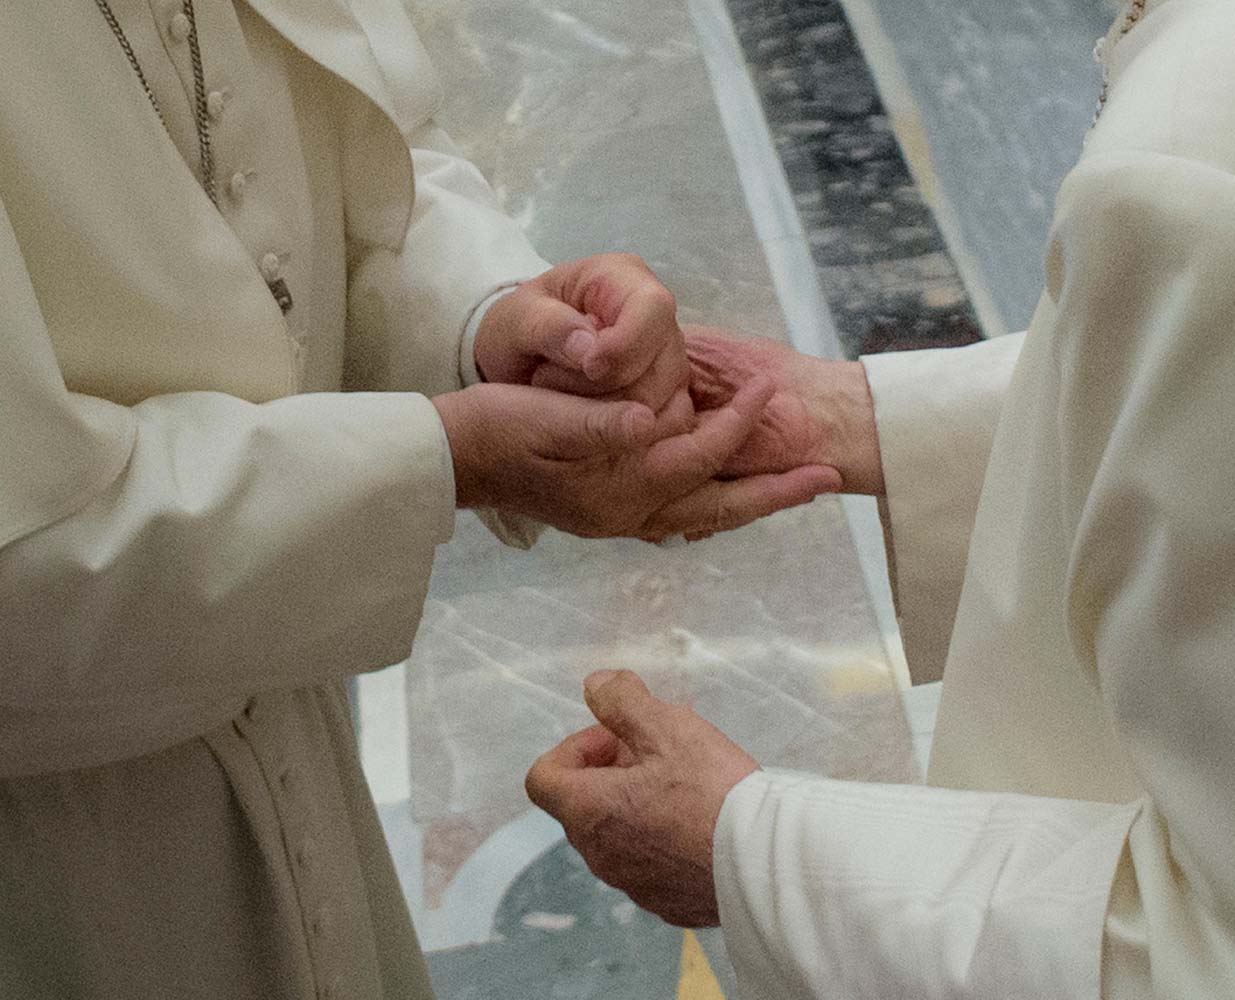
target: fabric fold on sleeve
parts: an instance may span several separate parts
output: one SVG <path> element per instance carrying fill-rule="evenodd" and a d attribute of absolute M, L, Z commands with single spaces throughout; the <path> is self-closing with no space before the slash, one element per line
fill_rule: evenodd
<path fill-rule="evenodd" d="M 0 552 L 0 604 L 6 609 L 0 647 L 0 775 L 94 765 L 171 745 L 216 723 L 217 706 L 267 690 L 329 680 L 396 662 L 408 656 L 425 595 L 435 547 L 450 538 L 454 515 L 453 472 L 444 431 L 431 402 L 416 394 L 311 394 L 256 405 L 220 393 L 187 393 L 153 398 L 130 409 L 138 430 L 128 465 L 117 480 L 74 514 L 16 541 Z"/>
<path fill-rule="evenodd" d="M 463 387 L 459 362 L 462 336 L 473 311 L 496 290 L 540 275 L 549 266 L 535 252 L 518 223 L 503 213 L 495 195 L 477 168 L 461 156 L 446 133 L 431 122 L 418 128 L 411 137 L 416 192 L 410 225 L 399 252 L 376 246 L 354 249 L 349 295 L 349 327 L 345 377 L 348 388 L 399 389 L 415 388 L 431 396 Z"/>
<path fill-rule="evenodd" d="M 967 347 L 899 352 L 862 357 L 874 403 L 885 480 L 890 562 L 895 568 L 892 581 L 908 664 L 914 683 L 938 680 L 942 674 L 961 589 L 971 533 L 1002 402 L 1025 335 L 1013 334 Z"/>
<path fill-rule="evenodd" d="M 751 775 L 729 793 L 715 833 L 715 879 L 726 943 L 745 997 L 776 1000 L 814 996 L 948 998 L 1016 997 L 1022 1000 L 1098 1000 L 1101 945 L 1111 887 L 1131 827 L 1142 807 L 1012 795 L 837 781 L 792 773 L 763 771 Z"/>

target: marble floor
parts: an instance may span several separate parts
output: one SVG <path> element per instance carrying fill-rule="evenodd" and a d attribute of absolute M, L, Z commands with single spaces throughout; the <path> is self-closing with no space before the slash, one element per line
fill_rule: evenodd
<path fill-rule="evenodd" d="M 892 349 L 956 345 L 973 342 L 981 337 L 975 313 L 924 196 L 912 177 L 875 81 L 838 0 L 730 0 L 730 10 L 809 244 L 823 293 L 835 320 L 844 353 L 850 357 Z"/>
<path fill-rule="evenodd" d="M 930 0 L 935 41 L 920 38 L 907 0 L 637 0 L 416 0 L 413 13 L 451 95 L 443 120 L 549 260 L 620 248 L 642 254 L 677 294 L 684 320 L 708 320 L 824 355 L 960 343 L 1019 325 L 1031 282 L 1007 279 L 1036 273 L 1045 197 L 1079 140 L 1091 94 L 1088 52 L 1101 20 L 1063 11 L 1067 0 Z M 850 498 L 823 500 L 701 544 L 661 547 L 622 542 L 586 542 L 550 531 L 530 553 L 501 548 L 470 515 L 439 555 L 420 635 L 411 660 L 359 680 L 358 717 L 364 764 L 441 999 L 572 1000 L 734 996 L 720 933 L 682 934 L 592 878 L 555 824 L 522 799 L 521 776 L 534 757 L 587 719 L 578 684 L 596 666 L 633 666 L 663 695 L 690 702 L 764 761 L 865 780 L 917 781 L 931 732 L 934 693 L 903 694 L 907 682 L 872 504 Z M 1033 59 L 1039 94 L 1003 74 L 1019 60 Z"/>

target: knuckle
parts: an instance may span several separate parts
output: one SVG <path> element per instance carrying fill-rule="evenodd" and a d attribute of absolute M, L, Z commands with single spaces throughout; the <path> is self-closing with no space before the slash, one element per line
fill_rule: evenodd
<path fill-rule="evenodd" d="M 626 251 L 616 251 L 606 255 L 614 266 L 626 267 L 650 273 L 650 270 L 644 260 L 638 255 L 632 252 Z"/>
<path fill-rule="evenodd" d="M 717 499 L 714 514 L 714 530 L 722 531 L 740 526 L 744 521 L 744 511 L 739 503 L 733 498 L 723 493 Z"/>
<path fill-rule="evenodd" d="M 625 694 L 641 685 L 638 675 L 628 668 L 622 668 L 617 671 L 615 676 L 610 682 L 618 687 L 618 693 Z"/>
<path fill-rule="evenodd" d="M 657 280 L 645 288 L 644 295 L 648 305 L 656 314 L 671 317 L 676 315 L 677 307 L 676 297 L 668 288 Z"/>
<path fill-rule="evenodd" d="M 524 780 L 525 792 L 533 803 L 546 811 L 550 811 L 551 797 L 548 790 L 548 783 L 543 762 L 538 760 L 529 771 Z"/>
<path fill-rule="evenodd" d="M 710 480 L 720 474 L 728 457 L 728 453 L 719 453 L 715 447 L 705 446 L 700 442 L 694 441 L 690 460 L 690 464 L 700 480 Z M 718 497 L 714 502 L 713 509 L 718 511 L 722 499 Z"/>
<path fill-rule="evenodd" d="M 595 441 L 603 438 L 606 427 L 605 415 L 594 408 L 589 410 L 585 413 L 584 420 L 584 429 L 587 436 Z"/>

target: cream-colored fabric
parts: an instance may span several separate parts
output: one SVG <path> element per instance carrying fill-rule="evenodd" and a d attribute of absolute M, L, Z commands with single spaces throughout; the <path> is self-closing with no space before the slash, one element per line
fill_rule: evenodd
<path fill-rule="evenodd" d="M 441 92 L 402 10 L 358 3 L 359 22 L 341 0 L 261 0 L 197 5 L 207 90 L 227 95 L 212 132 L 221 188 L 218 211 L 200 187 L 190 110 L 191 66 L 171 24 L 179 4 L 118 0 L 114 5 L 170 124 L 164 131 L 115 39 L 93 5 L 0 4 L 0 418 L 0 968 L 0 995 L 19 997 L 427 997 L 423 966 L 359 769 L 339 678 L 403 659 L 412 644 L 434 551 L 453 529 L 453 473 L 444 433 L 426 393 L 458 388 L 460 336 L 468 316 L 492 289 L 539 273 L 545 266 L 432 120 Z M 296 302 L 284 317 L 265 284 L 272 252 Z"/>
<path fill-rule="evenodd" d="M 432 994 L 395 874 L 356 760 L 346 698 L 339 684 L 274 693 L 252 701 L 250 710 L 193 740 L 144 757 L 95 768 L 0 781 L 0 995 L 25 1000 L 66 1000 L 174 997 L 196 1000 L 304 1000 L 308 998 L 429 998 Z"/>
<path fill-rule="evenodd" d="M 962 498 L 985 470 L 948 656 L 929 778 L 935 788 L 849 786 L 772 774 L 753 776 L 728 797 L 717 831 L 717 884 L 730 952 L 751 997 L 829 996 L 1016 997 L 1068 1000 L 1230 997 L 1235 984 L 1235 504 L 1231 503 L 1235 449 L 1231 426 L 1235 379 L 1235 5 L 1229 0 L 1162 0 L 1110 53 L 1111 97 L 1078 165 L 1061 187 L 1046 261 L 1047 287 L 1012 374 L 989 458 L 954 479 Z M 898 475 L 888 470 L 898 566 L 921 560 L 911 549 L 929 528 L 914 521 L 913 496 L 896 497 Z M 901 441 L 891 455 L 910 453 L 915 434 L 932 456 L 938 421 L 892 428 L 885 408 L 879 430 Z M 917 365 L 921 399 L 937 384 Z M 903 575 L 899 582 L 903 610 L 914 608 Z"/>
<path fill-rule="evenodd" d="M 1023 341 L 1023 334 L 1013 334 L 960 349 L 899 352 L 863 357 L 875 408 L 886 487 L 886 511 L 895 572 L 893 582 L 902 637 L 914 684 L 941 678 L 964 574 L 967 549 L 995 429 L 1010 375 Z"/>

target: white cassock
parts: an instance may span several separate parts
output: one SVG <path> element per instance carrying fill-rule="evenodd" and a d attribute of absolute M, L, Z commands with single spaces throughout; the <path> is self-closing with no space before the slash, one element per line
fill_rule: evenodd
<path fill-rule="evenodd" d="M 219 196 L 217 210 L 201 186 L 192 58 L 180 3 L 112 0 L 110 5 L 163 115 L 164 128 L 118 40 L 93 3 L 0 3 L 0 998 L 396 998 L 429 996 L 422 960 L 357 761 L 341 678 L 402 660 L 410 650 L 435 550 L 453 531 L 454 476 L 442 426 L 425 395 L 461 387 L 461 341 L 470 316 L 492 291 L 545 269 L 515 224 L 500 214 L 489 188 L 432 121 L 441 90 L 398 0 L 239 0 L 195 5 Z M 283 280 L 295 303 L 285 316 L 266 285 Z"/>
<path fill-rule="evenodd" d="M 947 657 L 928 787 L 877 786 L 757 772 L 729 794 L 716 833 L 716 879 L 726 941 L 747 998 L 1070 1000 L 1213 1000 L 1235 996 L 1235 4 L 1229 0 L 1159 0 L 1123 35 L 1123 17 L 1107 40 L 1110 96 L 1079 163 L 1062 184 L 1045 262 L 1046 290 L 1027 334 L 963 349 L 867 358 L 886 476 L 899 599 L 910 663 L 928 672 Z"/>

